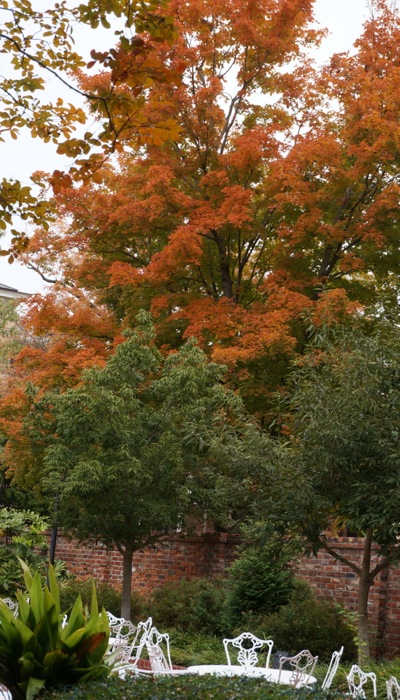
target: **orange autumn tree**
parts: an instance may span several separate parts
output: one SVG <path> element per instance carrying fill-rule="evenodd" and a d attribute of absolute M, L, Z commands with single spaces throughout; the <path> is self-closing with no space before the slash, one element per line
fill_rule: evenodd
<path fill-rule="evenodd" d="M 35 371 L 51 376 L 54 347 L 70 358 L 69 370 L 74 373 L 74 352 L 81 359 L 89 350 L 88 364 L 111 352 L 122 328 L 133 324 L 136 312 L 143 307 L 151 310 L 156 319 L 159 345 L 173 349 L 194 334 L 214 359 L 226 363 L 232 370 L 231 381 L 245 395 L 252 410 L 265 411 L 261 398 L 284 380 L 288 358 L 302 349 L 311 313 L 315 322 L 343 317 L 362 303 L 373 303 L 383 291 L 388 302 L 396 300 L 399 257 L 397 241 L 399 110 L 399 14 L 388 1 L 378 0 L 352 55 L 337 55 L 321 70 L 312 69 L 306 50 L 319 37 L 311 26 L 313 1 L 300 0 L 244 2 L 175 2 L 167 3 L 163 11 L 174 17 L 175 37 L 173 43 L 158 42 L 155 48 L 173 73 L 181 72 L 181 82 L 148 84 L 142 113 L 149 126 L 158 119 L 161 110 L 179 125 L 179 133 L 164 142 L 126 137 L 117 163 L 101 170 L 102 182 L 58 190 L 54 201 L 64 225 L 49 232 L 37 231 L 24 258 L 49 279 L 58 280 L 48 299 L 35 299 L 26 320 L 37 333 L 55 334 L 47 352 L 35 357 Z M 105 72 L 96 77 L 81 77 L 82 89 L 103 90 L 108 78 Z M 95 324 L 99 313 L 99 331 L 84 322 L 86 317 Z"/>
<path fill-rule="evenodd" d="M 143 117 L 143 104 L 147 87 L 157 81 L 169 83 L 179 80 L 179 75 L 166 65 L 161 54 L 153 48 L 160 40 L 169 42 L 174 34 L 172 19 L 163 11 L 159 14 L 160 0 L 137 0 L 91 1 L 75 5 L 63 0 L 47 7 L 42 2 L 40 8 L 29 0 L 0 0 L 0 52 L 2 64 L 0 79 L 0 143 L 9 138 L 16 140 L 22 133 L 56 145 L 58 153 L 66 155 L 72 159 L 68 172 L 55 171 L 50 179 L 55 190 L 73 182 L 95 178 L 97 169 L 119 146 L 128 137 L 158 142 L 176 133 L 177 125 L 161 108 L 157 118 L 150 124 Z M 2 250 L 1 255 L 8 255 L 10 262 L 25 249 L 27 242 L 26 225 L 21 225 L 17 218 L 46 226 L 56 218 L 50 203 L 40 196 L 32 185 L 13 178 L 3 177 L 0 181 L 0 231 L 7 230 L 13 235 L 9 250 Z M 100 26 L 111 29 L 111 21 L 114 25 L 109 52 L 91 51 L 92 59 L 86 68 L 109 69 L 108 80 L 102 89 L 83 89 L 78 84 L 77 79 L 86 63 L 75 47 L 76 30 L 84 28 L 86 41 L 96 47 L 99 41 L 95 29 Z M 94 129 L 82 127 L 89 122 L 91 110 L 99 116 Z M 89 109 L 83 107 L 83 97 L 87 100 Z"/>
<path fill-rule="evenodd" d="M 264 362 L 265 355 L 291 354 L 295 340 L 288 325 L 308 301 L 297 289 L 290 290 L 287 307 L 282 299 L 266 308 L 265 278 L 270 272 L 273 253 L 273 236 L 278 222 L 270 194 L 264 187 L 274 162 L 284 156 L 298 109 L 309 110 L 320 99 L 304 76 L 309 63 L 304 50 L 319 38 L 312 27 L 312 1 L 292 0 L 277 4 L 269 0 L 245 4 L 233 1 L 226 3 L 168 3 L 164 12 L 174 17 L 175 38 L 172 43 L 158 42 L 160 55 L 173 74 L 181 72 L 180 83 L 155 82 L 147 88 L 142 118 L 152 125 L 163 108 L 179 126 L 179 135 L 162 143 L 126 139 L 115 170 L 108 166 L 102 171 L 102 183 L 57 191 L 56 200 L 60 213 L 73 222 L 60 230 L 37 233 L 25 258 L 49 280 L 52 262 L 62 269 L 63 304 L 68 305 L 72 288 L 84 289 L 105 306 L 122 326 L 131 324 L 139 307 L 148 307 L 157 318 L 160 343 L 174 348 L 187 335 L 195 335 L 221 359 L 230 363 Z M 96 77 L 81 77 L 81 87 L 95 92 L 105 88 L 105 72 Z M 30 319 L 36 331 L 41 329 L 41 313 L 36 300 Z M 284 95 L 291 92 L 291 107 L 284 106 Z M 255 103 L 257 93 L 268 103 L 264 106 Z"/>

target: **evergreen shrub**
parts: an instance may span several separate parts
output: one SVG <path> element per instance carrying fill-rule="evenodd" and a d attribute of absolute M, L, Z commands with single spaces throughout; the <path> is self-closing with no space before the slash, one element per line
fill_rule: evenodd
<path fill-rule="evenodd" d="M 254 626 L 261 632 L 274 640 L 276 648 L 288 651 L 290 655 L 298 653 L 301 649 L 308 649 L 322 661 L 328 662 L 333 651 L 344 645 L 343 660 L 353 661 L 357 655 L 354 640 L 354 633 L 350 625 L 346 624 L 337 605 L 330 601 L 316 598 L 311 589 L 304 582 L 300 582 L 293 592 L 289 603 L 283 607 L 277 612 L 267 616 L 262 620 L 254 620 Z"/>
<path fill-rule="evenodd" d="M 263 548 L 251 547 L 243 551 L 239 557 L 230 567 L 228 573 L 228 592 L 225 604 L 224 617 L 225 625 L 230 631 L 245 626 L 248 619 L 252 620 L 256 617 L 277 612 L 280 608 L 288 603 L 295 584 L 295 577 L 289 565 L 293 553 L 280 550 L 278 554 L 275 547 L 267 546 Z"/>
<path fill-rule="evenodd" d="M 200 578 L 187 581 L 173 582 L 168 583 L 161 589 L 155 591 L 150 597 L 148 604 L 149 615 L 151 614 L 154 622 L 160 629 L 167 628 L 174 628 L 183 632 L 198 633 L 220 636 L 226 632 L 223 616 L 223 612 L 227 588 L 226 580 L 214 578 Z"/>

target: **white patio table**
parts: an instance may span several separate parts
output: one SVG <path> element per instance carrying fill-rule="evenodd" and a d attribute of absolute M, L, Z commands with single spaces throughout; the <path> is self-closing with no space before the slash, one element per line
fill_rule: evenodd
<path fill-rule="evenodd" d="M 271 682 L 289 685 L 294 672 L 287 670 L 282 670 L 279 679 L 279 669 L 275 669 L 259 667 L 246 667 L 239 665 L 196 665 L 187 667 L 187 672 L 202 675 L 208 674 L 224 676 L 245 675 L 249 677 L 257 677 L 264 678 L 266 681 Z M 307 681 L 307 685 L 315 684 L 317 679 L 313 676 L 310 676 Z"/>

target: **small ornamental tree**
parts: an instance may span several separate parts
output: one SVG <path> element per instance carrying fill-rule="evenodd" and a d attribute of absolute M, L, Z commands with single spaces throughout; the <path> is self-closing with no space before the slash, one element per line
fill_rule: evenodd
<path fill-rule="evenodd" d="M 285 426 L 291 437 L 276 454 L 276 476 L 257 504 L 269 526 L 301 539 L 308 551 L 326 550 L 334 559 L 346 565 L 358 578 L 358 633 L 361 661 L 369 656 L 368 598 L 371 585 L 382 570 L 400 559 L 400 391 L 400 332 L 397 324 L 390 328 L 379 323 L 373 333 L 364 333 L 359 329 L 337 331 L 334 336 L 323 335 L 297 368 L 292 379 L 290 426 Z M 332 527 L 349 529 L 364 540 L 360 562 L 349 559 L 337 550 L 329 537 Z"/>
<path fill-rule="evenodd" d="M 203 518 L 205 513 L 218 522 L 227 524 L 232 509 L 246 503 L 247 481 L 254 457 L 266 440 L 253 421 L 244 414 L 240 400 L 221 383 L 225 368 L 207 361 L 203 352 L 190 340 L 179 352 L 164 359 L 152 343 L 152 326 L 145 325 L 129 336 L 103 368 L 88 369 L 80 386 L 61 395 L 48 394 L 38 402 L 26 427 L 40 435 L 39 421 L 47 422 L 42 472 L 43 487 L 59 498 L 59 524 L 82 541 L 100 542 L 109 547 L 116 547 L 123 557 L 123 585 L 122 616 L 129 618 L 133 555 L 135 551 L 155 545 L 173 530 L 185 530 L 187 515 L 192 519 Z"/>

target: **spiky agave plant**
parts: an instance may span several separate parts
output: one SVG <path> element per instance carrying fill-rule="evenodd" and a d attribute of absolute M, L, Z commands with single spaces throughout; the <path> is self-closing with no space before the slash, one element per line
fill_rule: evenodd
<path fill-rule="evenodd" d="M 42 689 L 61 684 L 68 685 L 87 680 L 97 680 L 106 677 L 110 671 L 110 667 L 104 660 L 109 638 L 109 626 L 107 616 L 103 609 L 99 614 L 95 587 L 93 583 L 91 606 L 89 611 L 83 606 L 80 594 L 76 599 L 65 627 L 62 626 L 59 591 L 53 568 L 49 566 L 48 585 L 42 586 L 41 576 L 36 572 L 33 576 L 28 566 L 21 561 L 27 593 L 27 597 L 18 592 L 18 613 L 16 618 L 5 603 L 0 599 L 0 682 L 8 688 L 14 700 L 30 700 Z"/>

